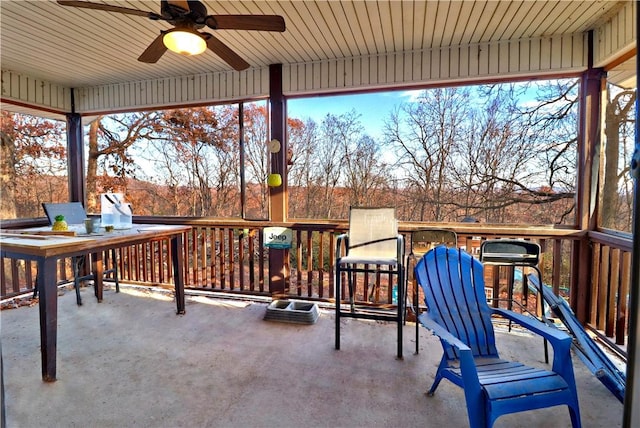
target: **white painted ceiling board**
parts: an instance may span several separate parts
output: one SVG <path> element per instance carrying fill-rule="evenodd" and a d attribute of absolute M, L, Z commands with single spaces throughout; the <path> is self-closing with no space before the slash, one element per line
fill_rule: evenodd
<path fill-rule="evenodd" d="M 363 17 L 359 19 L 352 4 L 348 3 L 336 4 L 329 2 L 324 2 L 329 4 L 333 13 L 342 29 L 342 33 L 346 35 L 342 40 L 345 45 L 349 47 L 350 56 L 355 56 L 372 55 L 368 45 L 370 41 L 372 25 L 370 19 Z"/>
<path fill-rule="evenodd" d="M 319 0 L 311 1 L 287 0 L 227 1 L 205 0 L 209 14 L 278 14 L 285 18 L 287 30 L 283 33 L 202 29 L 214 35 L 234 50 L 254 68 L 263 68 L 273 63 L 292 64 L 398 53 L 410 59 L 410 53 L 450 46 L 472 45 L 508 39 L 520 40 L 571 33 L 581 33 L 612 18 L 615 12 L 629 3 L 624 1 L 569 1 L 565 0 L 519 1 L 380 0 L 376 1 Z M 2 69 L 40 78 L 62 86 L 75 87 L 90 87 L 124 82 L 231 71 L 230 67 L 212 52 L 189 58 L 168 52 L 155 64 L 142 64 L 136 59 L 161 31 L 172 27 L 168 22 L 151 20 L 145 17 L 60 6 L 53 0 L 0 0 L 0 60 Z M 106 4 L 117 5 L 159 13 L 160 1 L 92 0 Z"/>

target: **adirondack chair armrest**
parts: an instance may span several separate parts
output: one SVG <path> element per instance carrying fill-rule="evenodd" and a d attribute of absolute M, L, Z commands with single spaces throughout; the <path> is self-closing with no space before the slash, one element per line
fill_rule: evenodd
<path fill-rule="evenodd" d="M 553 327 L 548 326 L 539 320 L 532 317 L 521 314 L 501 308 L 493 308 L 493 312 L 505 318 L 515 322 L 552 342 L 562 343 L 570 346 L 571 342 L 571 338 L 568 334 Z"/>
<path fill-rule="evenodd" d="M 503 309 L 499 308 L 493 308 L 493 312 L 513 321 L 548 340 L 551 344 L 553 349 L 553 371 L 559 373 L 567 379 L 574 379 L 573 369 L 571 363 L 570 353 L 572 342 L 572 338 L 566 333 L 555 328 L 549 326 L 534 318 Z"/>
<path fill-rule="evenodd" d="M 471 352 L 471 349 L 463 342 L 437 323 L 429 316 L 428 312 L 425 312 L 418 317 L 420 323 L 434 334 L 451 346 L 462 352 L 466 351 Z"/>

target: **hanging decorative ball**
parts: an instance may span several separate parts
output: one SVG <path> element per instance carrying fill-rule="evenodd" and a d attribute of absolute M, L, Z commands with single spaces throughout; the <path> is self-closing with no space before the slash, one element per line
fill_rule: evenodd
<path fill-rule="evenodd" d="M 267 143 L 269 152 L 273 153 L 277 153 L 279 152 L 281 148 L 281 144 L 279 140 L 275 139 L 272 139 Z"/>
<path fill-rule="evenodd" d="M 273 187 L 277 187 L 281 185 L 282 183 L 282 179 L 281 175 L 276 173 L 271 173 L 273 174 L 269 174 L 267 182 L 268 186 Z"/>

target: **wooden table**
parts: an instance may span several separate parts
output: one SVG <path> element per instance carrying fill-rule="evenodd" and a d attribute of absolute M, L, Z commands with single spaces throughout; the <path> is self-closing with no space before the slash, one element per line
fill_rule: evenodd
<path fill-rule="evenodd" d="M 183 234 L 192 228 L 190 226 L 170 225 L 140 225 L 134 224 L 132 229 L 121 230 L 81 236 L 25 235 L 2 233 L 0 237 L 0 255 L 4 257 L 37 261 L 38 268 L 37 279 L 40 298 L 39 303 L 41 341 L 42 375 L 44 381 L 51 382 L 56 381 L 57 315 L 57 281 L 56 268 L 58 259 L 92 254 L 92 268 L 98 301 L 102 301 L 103 270 L 104 270 L 102 254 L 107 250 L 164 239 L 170 239 L 176 302 L 177 306 L 177 314 L 185 314 L 183 242 Z M 43 229 L 20 230 L 21 233 L 36 232 Z"/>

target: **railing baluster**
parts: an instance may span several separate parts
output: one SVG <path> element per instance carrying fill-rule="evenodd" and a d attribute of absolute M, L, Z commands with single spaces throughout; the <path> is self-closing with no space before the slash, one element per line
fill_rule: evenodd
<path fill-rule="evenodd" d="M 607 302 L 607 312 L 605 333 L 607 337 L 614 337 L 615 328 L 616 310 L 615 310 L 619 287 L 620 259 L 620 250 L 615 248 L 611 250 L 611 258 L 609 286 Z"/>
<path fill-rule="evenodd" d="M 336 244 L 336 237 L 334 233 L 330 233 L 329 252 L 329 263 L 330 267 L 329 274 L 329 298 L 335 298 L 335 262 L 336 256 L 335 252 Z"/>
<path fill-rule="evenodd" d="M 317 253 L 318 267 L 318 297 L 323 299 L 324 295 L 324 287 L 325 283 L 324 278 L 325 274 L 324 265 L 324 242 L 325 232 L 320 231 L 318 234 L 318 249 Z"/>
<path fill-rule="evenodd" d="M 590 312 L 589 323 L 593 325 L 597 325 L 598 309 L 598 301 L 597 297 L 599 293 L 600 283 L 601 254 L 601 246 L 599 243 L 595 243 L 592 247 L 592 257 L 593 261 L 592 272 L 592 281 L 589 295 L 597 298 L 591 298 L 589 314 Z"/>
<path fill-rule="evenodd" d="M 199 279 L 198 283 L 201 287 L 206 285 L 207 273 L 208 266 L 207 261 L 207 227 L 203 227 L 199 229 L 199 240 L 200 244 L 198 249 L 196 249 L 196 255 L 199 249 L 200 251 L 199 259 L 200 267 L 200 272 Z"/>
<path fill-rule="evenodd" d="M 245 285 L 244 264 L 245 260 L 244 243 L 245 239 L 244 238 L 244 232 L 242 231 L 238 233 L 238 258 L 239 274 L 238 272 L 239 278 L 239 287 L 241 291 L 245 291 Z"/>
<path fill-rule="evenodd" d="M 602 247 L 600 265 L 601 263 L 600 274 L 600 282 L 598 290 L 597 324 L 596 325 L 599 330 L 603 330 L 605 329 L 607 313 L 606 314 L 607 306 L 607 294 L 609 282 L 610 247 L 608 246 Z"/>
<path fill-rule="evenodd" d="M 628 305 L 628 301 L 627 297 L 629 293 L 631 278 L 631 252 L 625 252 L 622 256 L 620 290 L 618 294 L 618 299 L 616 311 L 616 328 L 615 343 L 618 345 L 625 345 L 625 340 L 627 333 Z"/>
<path fill-rule="evenodd" d="M 314 274 L 313 259 L 313 231 L 307 230 L 306 232 L 307 238 L 306 242 L 307 250 L 306 266 L 307 274 L 307 297 L 313 297 L 314 293 L 313 286 L 313 278 Z"/>
<path fill-rule="evenodd" d="M 250 291 L 255 291 L 256 287 L 255 280 L 255 240 L 254 236 L 255 234 L 253 229 L 248 229 L 249 231 L 248 243 L 249 253 L 249 257 L 248 261 L 249 265 L 249 283 Z"/>
<path fill-rule="evenodd" d="M 18 279 L 16 280 L 18 281 L 14 281 L 13 287 L 13 291 L 15 292 L 19 291 L 20 287 L 20 283 L 19 278 L 20 276 L 18 267 L 19 263 L 23 263 L 23 261 L 19 260 L 12 259 L 11 262 L 11 270 L 12 278 Z"/>
<path fill-rule="evenodd" d="M 219 227 L 215 227 L 212 233 L 212 242 L 214 254 L 213 253 L 211 264 L 212 262 L 212 277 L 211 288 L 215 289 L 220 288 L 221 266 L 222 242 L 220 241 L 221 231 Z"/>
<path fill-rule="evenodd" d="M 235 258 L 235 246 L 234 233 L 234 229 L 229 228 L 227 232 L 229 244 L 229 266 L 228 270 L 229 274 L 229 286 L 230 290 L 235 290 L 235 272 L 234 268 Z"/>
<path fill-rule="evenodd" d="M 296 230 L 296 246 L 295 250 L 296 258 L 296 279 L 297 291 L 296 293 L 299 297 L 301 294 L 302 283 L 303 273 L 303 241 L 302 237 L 303 229 Z"/>

